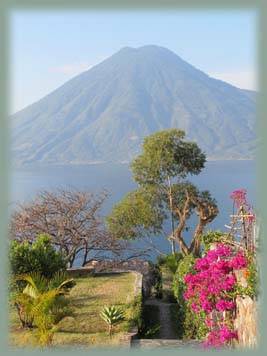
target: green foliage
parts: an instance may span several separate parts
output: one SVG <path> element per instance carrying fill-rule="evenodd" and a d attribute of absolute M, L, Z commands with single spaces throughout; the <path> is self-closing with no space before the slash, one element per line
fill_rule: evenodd
<path fill-rule="evenodd" d="M 14 303 L 17 307 L 18 315 L 23 327 L 28 326 L 36 326 L 38 331 L 38 337 L 37 342 L 39 346 L 43 346 L 45 347 L 51 345 L 53 337 L 57 327 L 58 322 L 70 312 L 68 304 L 64 298 L 64 295 L 68 293 L 69 289 L 72 285 L 73 279 L 67 279 L 65 273 L 56 273 L 53 279 L 48 279 L 37 272 L 22 275 L 16 278 L 27 283 L 22 292 L 18 292 L 14 299 Z"/>
<path fill-rule="evenodd" d="M 246 295 L 248 295 L 252 298 L 256 297 L 257 298 L 259 294 L 259 277 L 257 261 L 255 252 L 249 252 L 247 256 L 248 262 L 247 268 L 248 272 L 247 281 L 248 285 L 246 293 Z"/>
<path fill-rule="evenodd" d="M 189 303 L 186 302 L 184 307 L 180 307 L 180 318 L 182 325 L 182 333 L 181 337 L 184 339 L 205 339 L 206 336 L 208 332 L 208 329 L 205 323 L 206 317 L 205 312 L 201 311 L 197 313 L 193 312 L 189 304 Z"/>
<path fill-rule="evenodd" d="M 208 232 L 201 236 L 201 240 L 203 247 L 203 252 L 205 253 L 210 250 L 212 244 L 218 242 L 222 242 L 222 238 L 225 240 L 229 240 L 231 239 L 230 235 L 225 234 L 218 230 L 213 231 L 209 230 Z"/>
<path fill-rule="evenodd" d="M 196 259 L 192 254 L 188 254 L 190 255 L 185 256 L 179 261 L 177 269 L 174 276 L 173 285 L 173 291 L 176 298 L 179 302 L 183 302 L 183 295 L 182 295 L 185 290 L 186 285 L 184 281 L 184 277 L 190 272 L 190 273 L 194 273 L 194 269 L 193 269 Z"/>
<path fill-rule="evenodd" d="M 114 326 L 121 322 L 124 318 L 124 314 L 123 310 L 115 306 L 104 306 L 100 314 L 101 318 L 106 322 L 108 326 L 109 334 L 111 336 Z"/>
<path fill-rule="evenodd" d="M 161 265 L 163 265 L 169 269 L 174 275 L 178 267 L 179 262 L 182 258 L 182 254 L 177 252 L 177 253 L 172 254 L 167 256 L 165 262 L 161 263 Z"/>
<path fill-rule="evenodd" d="M 175 296 L 177 300 L 178 306 L 176 317 L 179 322 L 179 337 L 186 339 L 201 339 L 205 337 L 208 331 L 205 321 L 206 316 L 204 312 L 195 313 L 191 309 L 190 302 L 185 300 L 183 297 L 183 293 L 184 293 L 186 289 L 186 285 L 184 281 L 184 277 L 189 273 L 195 273 L 194 267 L 196 259 L 192 254 L 185 256 L 179 261 L 178 266 L 176 272 L 174 276 L 173 285 L 173 291 Z"/>
<path fill-rule="evenodd" d="M 130 192 L 125 197 L 120 203 L 114 206 L 110 214 L 106 219 L 108 229 L 116 238 L 129 239 L 134 239 L 141 236 L 144 231 L 150 232 L 157 234 L 160 230 L 163 221 L 166 217 L 160 207 L 161 203 L 154 191 L 152 188 L 145 190 L 141 189 Z"/>
<path fill-rule="evenodd" d="M 171 319 L 173 327 L 177 334 L 177 339 L 204 339 L 206 335 L 208 330 L 205 323 L 205 314 L 201 312 L 202 313 L 196 313 L 192 312 L 190 308 L 184 304 L 170 304 L 171 315 Z"/>
<path fill-rule="evenodd" d="M 164 183 L 168 177 L 184 177 L 188 174 L 198 174 L 204 166 L 205 160 L 205 156 L 195 142 L 188 142 L 184 141 L 185 134 L 183 130 L 175 129 L 170 129 L 168 130 L 159 131 L 145 138 L 143 145 L 143 153 L 137 157 L 131 165 L 135 181 L 140 185 L 146 185 L 150 184 L 155 185 Z"/>
<path fill-rule="evenodd" d="M 51 242 L 51 238 L 46 234 L 41 234 L 35 242 L 31 244 L 27 241 L 11 241 L 9 253 L 9 258 L 11 273 L 14 275 L 29 273 L 34 272 L 39 272 L 45 277 L 49 278 L 53 276 L 55 272 L 66 269 L 66 263 L 61 253 L 57 252 L 55 248 Z"/>
<path fill-rule="evenodd" d="M 183 218 L 182 226 L 182 230 L 186 228 L 185 223 L 196 206 L 193 202 L 190 196 L 195 194 L 195 199 L 211 204 L 214 202 L 208 192 L 199 192 L 197 188 L 192 184 L 188 182 L 184 182 L 180 181 L 189 174 L 199 174 L 206 160 L 205 156 L 196 143 L 184 141 L 185 135 L 184 131 L 177 129 L 170 129 L 157 132 L 145 138 L 143 145 L 143 153 L 136 157 L 131 166 L 133 174 L 133 178 L 138 184 L 138 189 L 127 194 L 123 200 L 118 204 L 114 206 L 110 214 L 106 219 L 108 230 L 118 238 L 133 239 L 148 234 L 153 234 L 162 233 L 163 222 L 172 216 L 174 223 Z M 174 244 L 184 242 L 180 235 L 182 231 L 180 231 L 179 236 L 175 236 L 176 241 L 170 241 L 173 253 L 175 249 Z M 174 235 L 174 226 L 172 226 L 172 232 Z"/>

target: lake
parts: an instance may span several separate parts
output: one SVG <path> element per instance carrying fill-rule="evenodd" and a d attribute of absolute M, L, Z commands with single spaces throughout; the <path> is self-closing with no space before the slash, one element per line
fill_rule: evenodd
<path fill-rule="evenodd" d="M 124 164 L 94 164 L 96 165 L 48 166 L 39 166 L 13 169 L 11 176 L 11 181 L 9 189 L 10 193 L 10 206 L 14 207 L 16 202 L 30 200 L 40 190 L 52 190 L 58 187 L 65 188 L 72 187 L 77 189 L 95 192 L 99 192 L 103 189 L 107 189 L 110 195 L 104 207 L 103 212 L 104 215 L 108 214 L 113 205 L 121 200 L 125 194 L 135 188 L 136 186 L 132 179 L 132 175 L 128 165 Z M 232 206 L 232 202 L 229 197 L 233 190 L 240 189 L 246 189 L 248 201 L 256 208 L 256 189 L 257 185 L 256 168 L 256 162 L 252 160 L 229 161 L 208 161 L 202 172 L 197 176 L 188 177 L 189 179 L 201 189 L 210 191 L 212 195 L 217 201 L 219 210 L 219 214 L 213 222 L 207 226 L 212 229 L 221 229 L 223 232 L 228 230 L 223 226 L 229 223 Z M 156 246 L 163 252 L 170 252 L 169 244 L 164 237 L 155 237 Z M 155 260 L 156 252 L 150 253 L 150 259 Z M 188 231 L 185 235 L 188 241 L 192 232 Z"/>

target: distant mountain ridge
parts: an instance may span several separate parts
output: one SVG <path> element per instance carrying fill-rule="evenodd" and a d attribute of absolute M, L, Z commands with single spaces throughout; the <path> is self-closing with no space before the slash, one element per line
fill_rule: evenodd
<path fill-rule="evenodd" d="M 187 63 L 174 53 L 165 48 L 149 45 L 137 49 L 126 47 L 94 67 L 75 77 L 42 99 L 11 116 L 12 138 L 12 151 L 15 162 L 21 164 L 39 163 L 56 164 L 103 162 L 129 162 L 138 154 L 144 137 L 156 131 L 176 127 L 186 130 L 186 139 L 196 141 L 210 159 L 236 159 L 253 158 L 256 146 L 256 93 L 238 88 L 219 80 L 214 79 Z"/>

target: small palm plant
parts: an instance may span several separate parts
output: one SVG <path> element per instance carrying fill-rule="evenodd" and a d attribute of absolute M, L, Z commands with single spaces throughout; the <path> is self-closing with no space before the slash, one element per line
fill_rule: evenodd
<path fill-rule="evenodd" d="M 101 318 L 107 323 L 108 327 L 109 336 L 111 337 L 114 326 L 121 322 L 124 318 L 124 313 L 122 309 L 115 306 L 104 306 L 100 314 Z"/>
<path fill-rule="evenodd" d="M 24 316 L 33 323 L 37 328 L 39 337 L 38 344 L 41 346 L 47 346 L 51 345 L 54 334 L 56 330 L 56 325 L 64 315 L 64 295 L 67 294 L 69 287 L 72 283 L 74 279 L 67 279 L 65 273 L 57 272 L 52 279 L 47 279 L 38 272 L 17 277 L 17 280 L 27 282 L 21 294 L 16 297 L 16 302 L 24 312 Z"/>

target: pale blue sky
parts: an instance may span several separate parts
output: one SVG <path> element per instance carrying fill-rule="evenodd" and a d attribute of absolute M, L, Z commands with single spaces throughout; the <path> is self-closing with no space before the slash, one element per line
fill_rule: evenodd
<path fill-rule="evenodd" d="M 12 11 L 10 18 L 10 112 L 15 112 L 34 102 L 50 92 L 77 74 L 91 67 L 126 46 L 137 47 L 150 44 L 162 46 L 172 50 L 186 61 L 210 75 L 231 83 L 242 88 L 257 89 L 256 76 L 257 52 L 257 17 L 254 11 L 218 11 L 196 11 L 191 10 L 185 11 L 100 11 L 27 11 Z"/>

